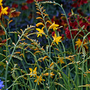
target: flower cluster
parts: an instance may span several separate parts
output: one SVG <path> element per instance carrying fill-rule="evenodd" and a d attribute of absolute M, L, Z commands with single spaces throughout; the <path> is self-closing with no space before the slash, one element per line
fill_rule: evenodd
<path fill-rule="evenodd" d="M 75 2 L 71 5 L 74 7 L 79 7 L 84 4 L 88 3 L 88 0 L 71 0 Z"/>
<path fill-rule="evenodd" d="M 56 19 L 55 15 L 52 19 L 53 22 L 54 20 L 56 24 L 57 23 L 62 26 L 63 26 L 64 32 L 65 30 L 66 38 L 71 39 L 72 39 L 72 38 L 76 40 L 76 42 L 74 43 L 76 43 L 75 47 L 80 47 L 82 43 L 83 39 L 82 41 L 83 36 L 87 34 L 89 35 L 87 35 L 87 39 L 84 40 L 83 44 L 86 44 L 84 45 L 86 50 L 88 50 L 88 46 L 87 45 L 89 39 L 90 41 L 90 34 L 87 33 L 89 33 L 90 31 L 90 17 L 89 16 L 85 17 L 81 16 L 82 15 L 74 14 L 74 13 L 72 10 L 71 13 L 67 14 L 69 15 L 68 22 L 69 20 L 69 25 L 68 27 L 67 21 L 64 15 L 60 15 L 62 16 L 58 19 Z"/>
<path fill-rule="evenodd" d="M 30 74 L 30 77 L 34 76 L 35 77 L 36 75 L 37 79 L 35 80 L 34 81 L 34 82 L 38 82 L 38 86 L 40 82 L 41 84 L 41 81 L 45 81 L 46 80 L 41 78 L 43 77 L 40 75 L 41 76 L 37 76 L 37 70 L 36 72 L 37 68 L 36 66 L 34 70 L 31 68 L 29 68 L 31 76 Z"/>
<path fill-rule="evenodd" d="M 37 74 L 37 67 L 35 67 L 34 70 L 31 68 L 29 68 L 30 72 L 30 77 L 33 77 L 31 76 L 38 78 L 34 80 L 34 82 L 38 82 L 38 86 L 41 82 L 41 81 L 45 81 L 45 79 L 42 79 L 42 75 L 44 77 L 45 76 L 49 76 L 49 74 L 52 79 L 55 74 L 53 72 L 49 73 L 42 73 L 39 77 Z M 51 68 L 52 64 L 52 62 L 50 65 Z"/>
<path fill-rule="evenodd" d="M 22 3 L 21 8 L 23 10 L 28 10 L 29 9 L 28 4 L 31 4 L 35 1 L 33 0 L 27 0 L 26 2 Z M 12 8 L 18 8 L 18 4 L 16 3 L 12 3 Z M 37 0 L 39 2 L 44 0 Z M 47 0 L 45 0 L 45 1 L 46 1 Z"/>
<path fill-rule="evenodd" d="M 47 39 L 48 35 L 52 35 L 52 34 L 53 32 L 53 36 L 52 36 L 53 40 L 52 45 L 53 43 L 53 42 L 57 44 L 60 42 L 61 42 L 62 35 L 61 37 L 58 33 L 58 36 L 57 34 L 59 30 L 59 24 L 57 24 L 54 22 L 52 23 L 48 18 L 44 18 L 46 19 L 44 22 L 43 17 L 47 17 L 49 15 L 45 13 L 45 9 L 42 8 L 44 7 L 40 7 L 36 9 L 38 10 L 37 13 L 37 14 L 40 16 L 36 18 L 39 20 L 40 20 L 39 23 L 36 24 L 36 27 L 43 27 L 40 29 L 41 28 L 37 28 L 35 29 L 39 32 L 37 32 L 37 37 L 41 36 L 42 38 L 42 34 L 43 36 L 44 34 Z M 44 14 L 41 14 L 41 10 L 43 13 Z M 38 6 L 36 3 L 37 7 L 38 7 Z M 46 22 L 46 23 L 45 24 L 45 22 Z"/>

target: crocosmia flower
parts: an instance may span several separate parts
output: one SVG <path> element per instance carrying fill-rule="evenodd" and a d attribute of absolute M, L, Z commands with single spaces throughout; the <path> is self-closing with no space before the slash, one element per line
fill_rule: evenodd
<path fill-rule="evenodd" d="M 37 74 L 37 70 L 36 72 L 37 68 L 36 66 L 34 70 L 31 68 L 29 68 L 31 76 L 30 74 L 30 77 L 34 76 L 34 78 Z"/>
<path fill-rule="evenodd" d="M 82 43 L 82 42 L 79 38 L 76 42 L 76 46 L 80 47 Z"/>
<path fill-rule="evenodd" d="M 58 36 L 55 34 L 54 33 L 53 40 L 54 38 L 53 42 L 56 42 L 57 45 L 59 41 L 60 43 L 61 41 L 62 36 Z"/>
<path fill-rule="evenodd" d="M 75 42 L 77 47 L 81 47 L 81 44 L 83 48 L 84 46 L 87 50 L 88 48 L 87 43 L 84 39 L 84 41 L 82 45 L 82 40 L 79 39 Z"/>
<path fill-rule="evenodd" d="M 33 82 L 38 82 L 38 86 L 39 84 L 40 83 L 42 82 L 40 81 L 45 81 L 45 79 L 42 79 L 42 76 L 35 76 L 38 78 Z"/>
<path fill-rule="evenodd" d="M 59 25 L 57 24 L 55 24 L 55 22 L 49 27 L 49 31 L 51 29 L 55 30 L 54 31 L 58 29 Z"/>
<path fill-rule="evenodd" d="M 3 8 L 3 6 L 1 6 L 0 11 L 0 18 L 2 14 L 3 15 L 7 15 L 8 13 L 7 9 L 8 11 L 8 7 Z"/>
<path fill-rule="evenodd" d="M 3 83 L 4 82 L 0 80 L 0 88 L 1 90 L 4 86 Z"/>
<path fill-rule="evenodd" d="M 43 26 L 42 29 L 38 28 L 36 28 L 37 32 L 38 30 L 37 37 L 41 36 L 42 38 L 42 34 L 45 34 L 43 30 L 44 28 Z"/>

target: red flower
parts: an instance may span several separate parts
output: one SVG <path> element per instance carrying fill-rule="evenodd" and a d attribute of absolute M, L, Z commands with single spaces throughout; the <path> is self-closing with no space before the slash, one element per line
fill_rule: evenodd
<path fill-rule="evenodd" d="M 87 31 L 90 32 L 90 25 L 87 26 Z"/>
<path fill-rule="evenodd" d="M 69 11 L 68 16 L 71 16 L 73 14 L 70 12 Z"/>
<path fill-rule="evenodd" d="M 26 2 L 29 4 L 34 2 L 34 0 L 27 0 Z"/>
<path fill-rule="evenodd" d="M 68 27 L 65 29 L 66 38 L 67 37 L 69 39 L 71 39 L 70 31 Z M 77 33 L 77 31 L 71 31 L 72 37 L 73 39 L 74 37 Z"/>
<path fill-rule="evenodd" d="M 88 37 L 88 40 L 90 40 L 90 35 L 86 36 Z"/>
<path fill-rule="evenodd" d="M 71 26 L 74 30 L 75 28 L 76 30 L 77 24 L 78 26 L 77 21 L 73 21 L 73 22 L 69 20 L 70 27 Z"/>
<path fill-rule="evenodd" d="M 79 6 L 78 5 L 77 3 L 74 3 L 70 6 L 75 7 Z"/>
<path fill-rule="evenodd" d="M 54 30 L 52 33 L 52 36 L 54 36 L 55 32 Z"/>
<path fill-rule="evenodd" d="M 19 16 L 21 12 L 17 11 L 15 11 L 11 13 L 10 18 L 17 17 Z"/>
<path fill-rule="evenodd" d="M 65 29 L 67 26 L 67 22 L 65 16 L 61 16 L 60 21 L 62 27 L 63 25 Z"/>
<path fill-rule="evenodd" d="M 90 15 L 87 20 L 88 20 L 89 24 L 90 22 Z"/>
<path fill-rule="evenodd" d="M 18 4 L 14 3 L 12 4 L 12 8 L 17 8 L 18 6 Z"/>
<path fill-rule="evenodd" d="M 84 14 L 81 9 L 78 9 L 77 12 L 82 16 L 84 16 Z"/>
<path fill-rule="evenodd" d="M 89 24 L 88 23 L 85 19 L 81 19 L 80 21 L 79 19 L 79 23 L 82 28 L 83 25 L 85 30 Z"/>
<path fill-rule="evenodd" d="M 9 6 L 7 12 L 9 13 L 6 15 L 9 15 L 10 11 L 10 9 Z"/>
<path fill-rule="evenodd" d="M 68 28 L 66 28 L 65 33 L 67 38 L 70 39 L 71 39 L 71 37 L 70 32 Z"/>
<path fill-rule="evenodd" d="M 0 30 L 0 36 L 5 35 L 5 32 L 2 30 Z"/>
<path fill-rule="evenodd" d="M 6 43 L 6 39 L 5 39 L 1 41 L 3 42 L 1 43 Z"/>
<path fill-rule="evenodd" d="M 87 3 L 87 0 L 72 0 L 75 2 L 70 6 L 76 7 L 80 7 L 82 5 Z"/>
<path fill-rule="evenodd" d="M 60 27 L 61 22 L 60 24 L 60 20 L 59 17 L 53 16 L 54 17 L 50 20 L 53 22 L 55 22 L 55 24 L 59 24 Z"/>
<path fill-rule="evenodd" d="M 0 37 L 0 47 L 4 44 L 6 43 L 6 39 L 2 40 Z"/>
<path fill-rule="evenodd" d="M 87 26 L 87 31 L 90 32 L 90 25 Z M 90 41 L 90 34 L 87 36 Z"/>
<path fill-rule="evenodd" d="M 28 8 L 28 6 L 26 5 L 24 5 L 20 8 L 23 10 L 27 10 Z"/>
<path fill-rule="evenodd" d="M 87 0 L 78 0 L 81 6 L 82 5 L 87 3 Z"/>
<path fill-rule="evenodd" d="M 61 34 L 62 37 L 61 40 L 64 40 L 64 34 Z"/>
<path fill-rule="evenodd" d="M 27 0 L 26 2 L 29 4 L 34 2 L 34 0 Z M 38 1 L 44 1 L 42 0 L 35 0 Z"/>

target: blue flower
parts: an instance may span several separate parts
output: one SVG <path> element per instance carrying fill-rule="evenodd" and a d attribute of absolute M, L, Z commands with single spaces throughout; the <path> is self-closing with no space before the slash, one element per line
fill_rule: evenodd
<path fill-rule="evenodd" d="M 1 90 L 3 86 L 4 87 L 3 83 L 4 82 L 0 80 L 0 88 Z"/>

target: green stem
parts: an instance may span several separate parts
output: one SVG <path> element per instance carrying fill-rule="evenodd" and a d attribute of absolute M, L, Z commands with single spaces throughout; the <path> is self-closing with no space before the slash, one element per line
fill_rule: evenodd
<path fill-rule="evenodd" d="M 16 47 L 25 33 L 28 29 L 28 28 L 24 30 L 22 34 L 19 38 L 19 39 L 16 44 L 15 44 L 11 55 L 8 62 L 6 67 L 5 78 L 5 89 L 7 89 L 7 80 L 8 68 L 10 62 L 14 53 L 16 49 Z"/>

